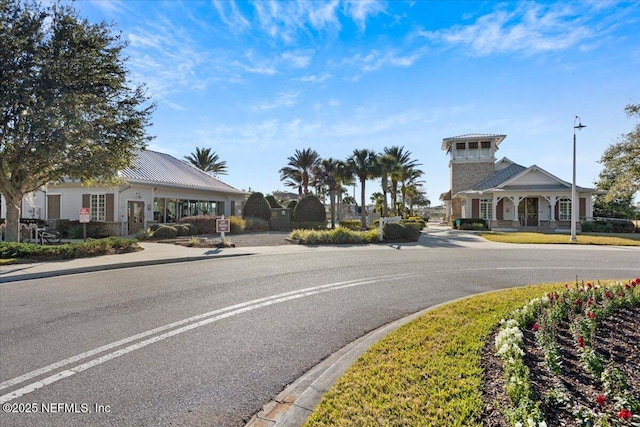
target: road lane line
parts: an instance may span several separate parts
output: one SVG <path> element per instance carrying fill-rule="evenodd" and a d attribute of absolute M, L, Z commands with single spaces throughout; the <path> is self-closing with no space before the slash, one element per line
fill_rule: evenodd
<path fill-rule="evenodd" d="M 10 401 L 50 384 L 123 355 L 168 338 L 223 319 L 271 305 L 309 296 L 341 289 L 373 283 L 388 279 L 401 279 L 418 275 L 414 274 L 384 276 L 340 282 L 297 290 L 258 299 L 226 307 L 166 325 L 80 354 L 63 360 L 4 382 L 1 388 L 5 388 L 16 385 L 51 371 L 68 365 L 132 341 L 188 323 L 192 323 L 107 354 L 77 366 L 55 374 L 25 386 L 10 393 L 0 396 L 0 404 Z"/>

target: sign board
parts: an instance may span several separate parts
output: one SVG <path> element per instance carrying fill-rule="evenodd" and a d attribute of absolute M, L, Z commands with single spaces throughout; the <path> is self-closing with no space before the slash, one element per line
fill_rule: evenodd
<path fill-rule="evenodd" d="M 230 232 L 230 220 L 223 217 L 221 219 L 217 219 L 216 222 L 216 232 L 219 233 L 223 233 Z"/>
<path fill-rule="evenodd" d="M 80 208 L 79 213 L 79 222 L 82 223 L 89 223 L 90 221 L 90 208 Z"/>

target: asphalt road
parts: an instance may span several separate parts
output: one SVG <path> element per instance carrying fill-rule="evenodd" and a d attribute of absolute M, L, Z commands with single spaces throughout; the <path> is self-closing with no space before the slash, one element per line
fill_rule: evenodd
<path fill-rule="evenodd" d="M 639 275 L 640 250 L 633 248 L 554 246 L 516 246 L 453 241 L 432 236 L 431 245 L 319 248 L 274 255 L 269 254 L 90 273 L 0 285 L 0 398 L 4 410 L 24 413 L 0 413 L 1 426 L 169 425 L 178 426 L 241 426 L 283 388 L 336 350 L 381 325 L 428 307 L 467 295 L 533 283 L 632 277 Z"/>

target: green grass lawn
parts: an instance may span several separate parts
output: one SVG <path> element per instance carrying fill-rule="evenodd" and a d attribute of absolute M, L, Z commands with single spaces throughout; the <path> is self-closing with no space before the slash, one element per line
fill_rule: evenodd
<path fill-rule="evenodd" d="M 553 233 L 549 234 L 544 233 L 524 232 L 484 232 L 478 234 L 488 240 L 496 242 L 508 243 L 531 244 L 570 244 L 593 245 L 635 246 L 640 246 L 640 233 L 616 234 L 609 233 L 605 234 L 591 233 L 577 234 L 577 243 L 570 243 L 570 235 Z"/>
<path fill-rule="evenodd" d="M 374 345 L 352 365 L 323 398 L 304 426 L 479 426 L 483 425 L 482 379 L 481 356 L 486 339 L 502 319 L 531 300 L 553 290 L 564 289 L 564 284 L 547 284 L 493 292 L 472 297 L 442 306 L 403 326 Z"/>

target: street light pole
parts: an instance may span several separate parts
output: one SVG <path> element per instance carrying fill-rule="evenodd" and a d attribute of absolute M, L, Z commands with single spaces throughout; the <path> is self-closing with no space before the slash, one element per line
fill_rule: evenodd
<path fill-rule="evenodd" d="M 582 125 L 580 117 L 576 115 L 574 121 L 573 148 L 573 173 L 572 186 L 571 209 L 571 233 L 570 242 L 577 242 L 576 231 L 577 216 L 578 210 L 576 200 L 577 199 L 576 182 L 576 128 L 578 131 L 587 126 Z"/>

